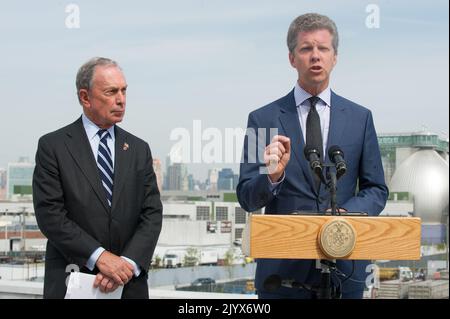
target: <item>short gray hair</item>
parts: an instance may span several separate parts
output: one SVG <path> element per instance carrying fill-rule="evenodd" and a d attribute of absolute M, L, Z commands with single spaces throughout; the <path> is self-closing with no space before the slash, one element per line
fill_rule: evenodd
<path fill-rule="evenodd" d="M 92 82 L 95 69 L 98 66 L 113 66 L 117 67 L 121 69 L 117 62 L 112 60 L 108 58 L 100 57 L 94 57 L 82 65 L 78 71 L 76 78 L 76 84 L 77 94 L 80 104 L 81 100 L 79 94 L 80 89 L 85 89 L 89 91 L 92 86 Z"/>
<path fill-rule="evenodd" d="M 290 25 L 287 36 L 287 44 L 290 53 L 293 53 L 297 45 L 297 37 L 300 32 L 306 32 L 324 29 L 328 30 L 332 36 L 332 45 L 336 55 L 337 54 L 338 48 L 339 38 L 337 28 L 335 24 L 331 19 L 326 16 L 315 13 L 308 13 L 297 17 Z"/>

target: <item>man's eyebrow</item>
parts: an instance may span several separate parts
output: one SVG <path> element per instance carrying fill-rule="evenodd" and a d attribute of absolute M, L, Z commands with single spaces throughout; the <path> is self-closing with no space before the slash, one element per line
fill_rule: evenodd
<path fill-rule="evenodd" d="M 108 86 L 103 89 L 105 90 L 112 90 L 110 89 L 114 90 L 119 88 L 116 86 Z"/>
<path fill-rule="evenodd" d="M 299 44 L 302 46 L 303 45 L 311 45 L 315 44 L 320 45 L 328 45 L 328 42 L 326 41 L 318 42 L 320 41 L 315 41 L 315 43 L 308 41 L 304 42 Z"/>
<path fill-rule="evenodd" d="M 103 89 L 105 90 L 109 90 L 111 89 L 116 90 L 123 89 L 127 89 L 128 85 L 122 86 L 123 87 L 111 85 L 109 86 L 107 86 Z"/>

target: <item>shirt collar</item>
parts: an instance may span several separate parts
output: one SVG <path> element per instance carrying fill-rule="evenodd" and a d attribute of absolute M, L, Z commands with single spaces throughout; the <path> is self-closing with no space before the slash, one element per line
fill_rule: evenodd
<path fill-rule="evenodd" d="M 312 96 L 311 94 L 306 91 L 296 82 L 294 89 L 294 95 L 297 108 L 298 107 L 303 104 L 306 100 Z M 327 88 L 321 92 L 318 96 L 327 106 L 331 107 L 331 90 L 329 86 L 327 86 Z"/>
<path fill-rule="evenodd" d="M 82 116 L 82 120 L 87 136 L 90 142 L 95 136 L 96 136 L 98 132 L 101 128 L 100 128 L 95 124 L 83 113 Z M 114 133 L 114 125 L 107 129 L 111 137 L 111 138 L 113 142 L 115 137 Z"/>

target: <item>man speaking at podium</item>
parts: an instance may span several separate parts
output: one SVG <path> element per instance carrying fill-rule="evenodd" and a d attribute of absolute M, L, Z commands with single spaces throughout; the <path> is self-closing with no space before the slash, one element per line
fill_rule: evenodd
<path fill-rule="evenodd" d="M 278 134 L 272 138 L 267 134 L 263 159 L 255 162 L 250 160 L 252 147 L 249 135 L 245 137 L 243 159 L 240 168 L 240 179 L 237 189 L 237 196 L 242 207 L 249 212 L 265 207 L 265 214 L 287 214 L 297 211 L 326 211 L 330 209 L 330 196 L 328 191 L 312 171 L 307 160 L 303 154 L 306 145 L 316 148 L 318 155 L 326 163 L 331 163 L 327 151 L 330 146 L 338 145 L 344 153 L 347 167 L 346 174 L 340 178 L 337 184 L 337 203 L 339 211 L 366 212 L 371 216 L 378 215 L 384 208 L 388 195 L 388 190 L 385 184 L 380 152 L 371 112 L 367 109 L 334 93 L 329 86 L 330 74 L 337 62 L 338 42 L 338 33 L 335 23 L 327 17 L 319 14 L 309 13 L 297 17 L 290 25 L 287 37 L 290 64 L 298 71 L 298 80 L 293 90 L 283 97 L 250 113 L 248 120 L 248 129 L 256 132 L 260 129 L 270 130 L 274 128 L 278 130 Z M 273 274 L 284 280 L 292 280 L 307 286 L 319 284 L 321 271 L 316 266 L 316 260 L 298 260 L 258 259 L 255 282 L 259 298 L 316 298 L 315 294 L 309 290 L 281 287 L 275 291 L 269 291 L 264 288 L 264 281 Z M 336 267 L 343 275 L 332 276 L 332 282 L 340 281 L 342 285 L 342 298 L 362 298 L 365 282 L 368 275 L 365 271 L 368 261 L 350 261 L 338 260 Z"/>

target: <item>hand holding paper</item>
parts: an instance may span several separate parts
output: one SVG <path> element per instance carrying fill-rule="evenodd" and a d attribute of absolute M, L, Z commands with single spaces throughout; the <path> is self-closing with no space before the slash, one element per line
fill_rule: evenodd
<path fill-rule="evenodd" d="M 67 290 L 65 297 L 65 299 L 120 299 L 123 291 L 123 286 L 118 286 L 114 291 L 107 293 L 102 292 L 99 288 L 95 288 L 94 284 L 96 277 L 95 275 L 87 274 L 79 272 L 72 272 L 69 278 Z"/>

